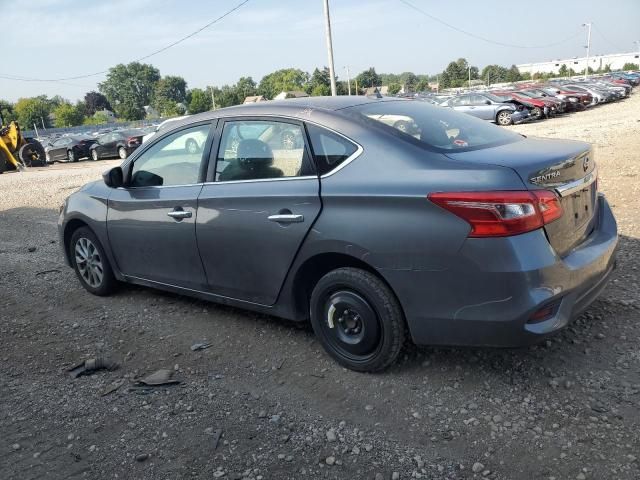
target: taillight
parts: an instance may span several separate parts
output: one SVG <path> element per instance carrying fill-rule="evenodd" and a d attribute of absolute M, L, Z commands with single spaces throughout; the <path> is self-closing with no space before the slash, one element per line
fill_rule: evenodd
<path fill-rule="evenodd" d="M 500 191 L 478 192 L 441 192 L 429 194 L 427 199 L 447 210 L 468 222 L 472 226 L 468 237 L 500 237 L 520 234 L 538 229 L 562 216 L 562 209 L 559 198 L 554 192 L 547 190 L 537 190 L 533 191 Z"/>

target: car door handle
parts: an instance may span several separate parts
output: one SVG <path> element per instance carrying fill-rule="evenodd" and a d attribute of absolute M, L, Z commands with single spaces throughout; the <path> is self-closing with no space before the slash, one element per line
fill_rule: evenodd
<path fill-rule="evenodd" d="M 190 218 L 192 217 L 192 212 L 190 211 L 179 210 L 175 210 L 167 213 L 167 215 L 175 219 L 179 219 Z"/>
<path fill-rule="evenodd" d="M 300 214 L 277 214 L 268 216 L 268 220 L 273 221 L 279 223 L 300 223 L 304 221 L 304 216 Z"/>

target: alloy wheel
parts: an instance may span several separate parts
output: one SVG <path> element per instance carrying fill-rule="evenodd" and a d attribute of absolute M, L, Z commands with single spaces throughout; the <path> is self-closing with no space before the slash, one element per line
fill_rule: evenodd
<path fill-rule="evenodd" d="M 84 237 L 80 237 L 75 245 L 75 261 L 78 271 L 85 282 L 93 288 L 98 288 L 102 284 L 104 273 L 104 268 L 100 254 L 97 248 L 92 241 Z"/>
<path fill-rule="evenodd" d="M 127 158 L 127 153 L 125 148 L 121 147 L 118 150 L 118 154 L 120 159 L 124 159 L 123 160 Z"/>

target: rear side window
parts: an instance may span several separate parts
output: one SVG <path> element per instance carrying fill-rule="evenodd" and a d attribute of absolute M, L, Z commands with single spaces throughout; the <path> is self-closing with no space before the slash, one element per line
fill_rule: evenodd
<path fill-rule="evenodd" d="M 310 139 L 315 161 L 320 175 L 326 174 L 336 168 L 355 153 L 358 149 L 357 145 L 343 137 L 323 128 L 311 124 L 307 124 L 307 129 Z"/>

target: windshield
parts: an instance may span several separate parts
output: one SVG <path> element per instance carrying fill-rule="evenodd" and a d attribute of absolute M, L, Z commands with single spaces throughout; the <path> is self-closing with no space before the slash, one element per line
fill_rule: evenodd
<path fill-rule="evenodd" d="M 474 149 L 500 145 L 521 140 L 521 136 L 471 116 L 448 109 L 429 105 L 421 101 L 384 101 L 364 104 L 345 109 L 367 119 L 375 120 L 379 126 L 397 134 L 402 138 L 413 143 L 423 146 L 446 150 L 459 150 Z"/>

